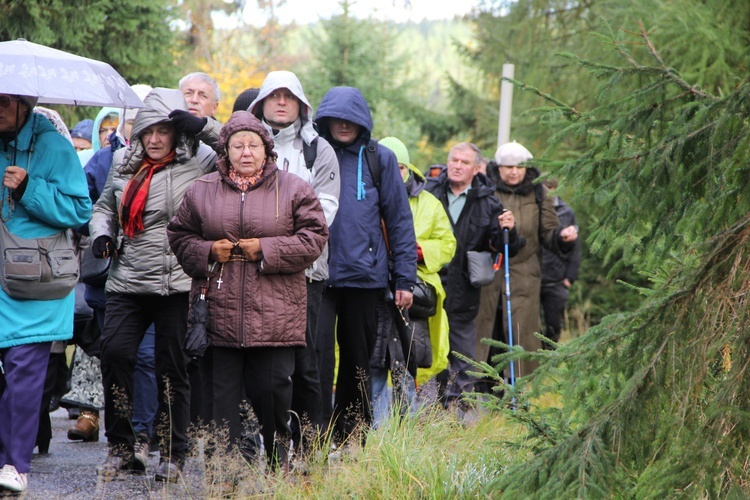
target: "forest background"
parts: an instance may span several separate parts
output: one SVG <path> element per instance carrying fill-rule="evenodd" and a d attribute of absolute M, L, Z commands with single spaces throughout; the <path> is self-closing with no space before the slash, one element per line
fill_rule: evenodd
<path fill-rule="evenodd" d="M 356 19 L 349 14 L 350 1 L 341 2 L 341 14 L 308 26 L 280 25 L 273 13 L 281 1 L 258 0 L 268 18 L 264 26 L 220 30 L 213 24 L 213 10 L 235 17 L 245 1 L 133 0 L 126 3 L 97 0 L 31 0 L 0 5 L 0 37 L 5 40 L 20 37 L 110 62 L 130 82 L 174 87 L 181 74 L 200 69 L 218 78 L 224 95 L 218 118 L 225 118 L 234 97 L 245 88 L 259 85 L 267 71 L 287 68 L 297 72 L 314 107 L 331 85 L 351 85 L 361 88 L 373 110 L 376 137 L 395 135 L 403 139 L 420 169 L 444 161 L 450 145 L 460 140 L 475 141 L 489 158 L 495 150 L 502 63 L 516 64 L 511 137 L 530 148 L 541 170 L 560 179 L 562 196 L 575 208 L 585 243 L 582 276 L 573 288 L 573 338 L 557 350 L 526 353 L 517 348 L 495 360 L 500 368 L 512 358 L 537 357 L 543 367 L 495 402 L 497 410 L 528 428 L 516 445 L 521 464 L 506 464 L 486 491 L 503 491 L 513 498 L 533 496 L 556 497 L 747 497 L 750 493 L 750 330 L 747 326 L 750 262 L 746 250 L 750 237 L 750 156 L 750 2 L 731 0 L 481 0 L 465 20 L 399 25 L 376 19 Z M 60 109 L 70 121 L 80 110 Z M 555 404 L 538 404 L 547 395 L 555 398 Z M 481 367 L 500 379 L 496 367 Z"/>

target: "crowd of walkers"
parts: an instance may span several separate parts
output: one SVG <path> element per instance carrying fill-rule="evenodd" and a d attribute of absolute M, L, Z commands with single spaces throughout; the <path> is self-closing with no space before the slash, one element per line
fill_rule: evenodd
<path fill-rule="evenodd" d="M 469 408 L 465 393 L 487 389 L 471 375 L 468 359 L 486 361 L 492 356 L 482 338 L 507 339 L 508 317 L 517 342 L 527 350 L 553 348 L 559 340 L 568 289 L 577 276 L 579 248 L 577 227 L 571 209 L 551 193 L 555 182 L 541 183 L 530 152 L 518 143 L 503 144 L 489 163 L 474 143 L 460 142 L 451 147 L 445 164 L 422 170 L 411 163 L 407 147 L 396 136 L 375 140 L 369 104 L 356 87 L 334 87 L 327 92 L 315 112 L 294 72 L 273 70 L 258 89 L 249 89 L 237 96 L 230 119 L 222 124 L 214 118 L 221 95 L 216 81 L 204 72 L 187 74 L 174 89 L 132 86 L 146 106 L 137 110 L 106 108 L 69 130 L 55 112 L 37 106 L 33 97 L 0 94 L 2 251 L 7 255 L 5 231 L 27 239 L 63 234 L 73 238 L 85 276 L 92 262 L 109 263 L 106 276 L 58 296 L 19 297 L 6 286 L 29 262 L 3 257 L 0 323 L 0 491 L 25 492 L 34 447 L 46 454 L 50 436 L 48 411 L 57 401 L 79 417 L 67 433 L 71 440 L 98 441 L 101 410 L 109 452 L 96 472 L 107 479 L 124 470 L 146 471 L 150 451 L 160 451 L 154 480 L 177 482 L 189 454 L 191 422 L 228 428 L 228 442 L 204 447 L 207 459 L 222 446 L 247 458 L 264 458 L 267 470 L 289 471 L 292 456 L 304 458 L 325 444 L 356 446 L 391 414 L 416 410 L 419 388 L 430 381 L 437 384 L 442 405 L 461 414 Z M 468 255 L 483 252 L 495 259 L 509 258 L 513 290 L 512 315 L 506 312 L 502 271 L 484 287 L 475 282 Z M 187 356 L 186 337 L 199 334 L 205 328 L 208 344 L 203 355 Z M 67 388 L 65 384 L 65 341 L 76 345 Z M 539 342 L 541 303 L 549 344 Z M 529 375 L 535 366 L 520 362 L 516 376 Z M 195 312 L 206 305 L 202 320 Z"/>

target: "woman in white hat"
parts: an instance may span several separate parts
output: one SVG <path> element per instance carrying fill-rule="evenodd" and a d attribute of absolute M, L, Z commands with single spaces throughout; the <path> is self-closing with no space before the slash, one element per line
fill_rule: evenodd
<path fill-rule="evenodd" d="M 510 285 L 514 344 L 520 344 L 526 351 L 535 351 L 541 348 L 541 342 L 533 333 L 541 331 L 540 311 L 541 264 L 542 246 L 561 255 L 571 251 L 578 236 L 575 226 L 561 228 L 548 189 L 535 181 L 540 175 L 539 170 L 529 164 L 533 156 L 525 147 L 515 141 L 500 146 L 495 154 L 496 166 L 489 165 L 487 174 L 497 187 L 495 193 L 505 207 L 514 214 L 519 236 L 526 239 L 526 244 L 510 261 Z M 503 315 L 497 322 L 497 331 L 502 324 L 504 330 L 493 332 L 494 337 L 507 342 L 507 332 L 505 304 L 499 302 L 504 290 L 505 282 L 500 272 L 494 282 L 483 289 L 477 325 L 478 329 L 478 345 L 483 345 L 480 360 L 486 360 L 487 346 L 481 343 L 479 337 L 486 336 L 492 331 L 496 315 Z M 523 360 L 516 363 L 517 377 L 527 375 L 536 368 L 537 362 Z"/>

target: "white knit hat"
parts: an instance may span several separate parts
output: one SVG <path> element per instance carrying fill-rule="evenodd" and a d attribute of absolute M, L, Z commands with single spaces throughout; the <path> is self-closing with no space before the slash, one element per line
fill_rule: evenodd
<path fill-rule="evenodd" d="M 517 166 L 533 158 L 533 155 L 523 146 L 515 141 L 504 144 L 498 148 L 494 156 L 494 158 L 498 166 Z"/>

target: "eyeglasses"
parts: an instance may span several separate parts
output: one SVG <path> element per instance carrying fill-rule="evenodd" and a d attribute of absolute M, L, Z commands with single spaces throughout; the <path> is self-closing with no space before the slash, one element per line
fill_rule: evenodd
<path fill-rule="evenodd" d="M 236 153 L 242 153 L 247 147 L 251 152 L 258 151 L 264 149 L 264 144 L 248 144 L 234 143 L 229 145 L 229 150 Z"/>
<path fill-rule="evenodd" d="M 18 99 L 7 95 L 0 95 L 0 108 L 9 108 L 14 100 Z"/>

